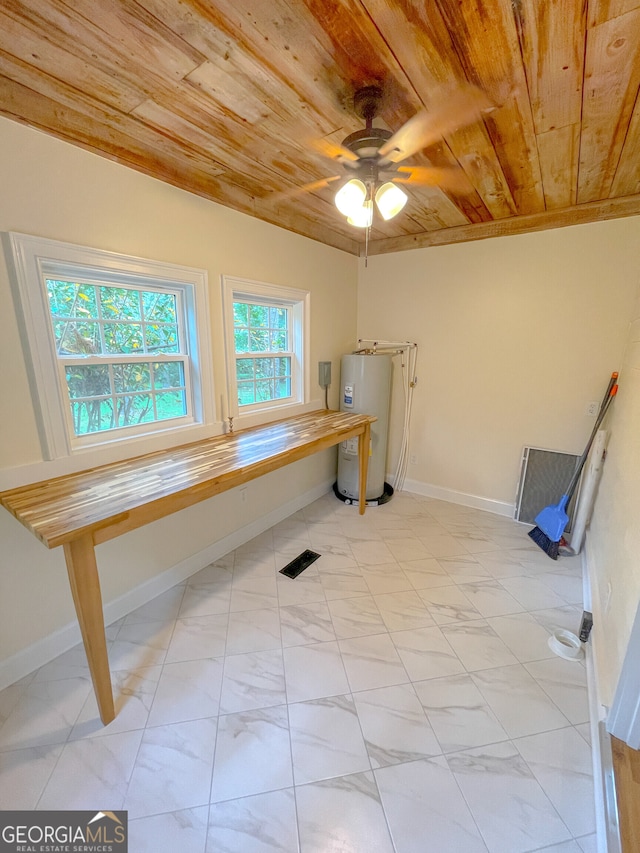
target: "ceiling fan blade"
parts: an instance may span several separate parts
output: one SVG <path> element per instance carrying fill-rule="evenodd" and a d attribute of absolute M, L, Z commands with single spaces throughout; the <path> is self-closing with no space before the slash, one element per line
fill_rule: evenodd
<path fill-rule="evenodd" d="M 417 186 L 434 186 L 455 192 L 464 193 L 473 189 L 467 176 L 461 168 L 446 168 L 419 166 L 399 166 L 392 181 L 396 183 Z"/>
<path fill-rule="evenodd" d="M 437 141 L 445 135 L 481 119 L 483 112 L 494 109 L 495 105 L 482 90 L 470 85 L 465 85 L 453 91 L 445 100 L 440 101 L 438 107 L 430 110 L 421 110 L 410 119 L 383 144 L 379 150 L 379 157 L 382 165 L 387 162 L 397 163 Z"/>
<path fill-rule="evenodd" d="M 284 191 L 272 194 L 271 199 L 275 201 L 283 200 L 287 198 L 293 198 L 303 194 L 313 192 L 324 188 L 328 186 L 333 182 L 344 178 L 344 175 L 336 175 L 324 178 L 305 184 L 299 187 L 292 188 Z"/>
<path fill-rule="evenodd" d="M 339 143 L 324 138 L 313 141 L 312 146 L 321 154 L 335 161 L 346 164 L 351 163 L 356 163 L 359 159 L 358 155 Z"/>

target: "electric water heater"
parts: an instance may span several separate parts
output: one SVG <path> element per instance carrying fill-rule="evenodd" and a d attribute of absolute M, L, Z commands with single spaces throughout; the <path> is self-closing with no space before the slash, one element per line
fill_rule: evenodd
<path fill-rule="evenodd" d="M 368 469 L 366 501 L 374 501 L 384 494 L 392 367 L 392 354 L 358 353 L 341 356 L 341 394 L 340 411 L 374 415 L 377 419 L 371 426 L 371 445 Z M 341 443 L 338 452 L 338 469 L 336 489 L 340 496 L 354 501 L 359 499 L 358 437 Z"/>

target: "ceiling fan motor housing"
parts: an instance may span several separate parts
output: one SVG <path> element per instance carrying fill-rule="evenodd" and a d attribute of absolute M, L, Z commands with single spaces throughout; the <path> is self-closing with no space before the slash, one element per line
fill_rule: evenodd
<path fill-rule="evenodd" d="M 390 131 L 379 128 L 370 127 L 362 130 L 356 131 L 345 138 L 342 144 L 359 157 L 365 159 L 369 158 L 372 159 L 376 158 L 380 147 L 393 135 Z"/>
<path fill-rule="evenodd" d="M 354 98 L 354 106 L 356 114 L 366 121 L 366 128 L 356 131 L 345 138 L 342 144 L 359 157 L 359 161 L 345 164 L 359 172 L 373 164 L 366 161 L 377 161 L 379 148 L 392 136 L 392 132 L 381 128 L 373 127 L 373 119 L 378 113 L 383 91 L 377 86 L 367 86 L 356 91 Z"/>

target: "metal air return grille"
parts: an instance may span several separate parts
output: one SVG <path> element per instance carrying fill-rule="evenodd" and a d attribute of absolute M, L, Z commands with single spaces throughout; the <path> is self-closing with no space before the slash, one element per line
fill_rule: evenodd
<path fill-rule="evenodd" d="M 535 524 L 535 516 L 546 506 L 558 503 L 565 491 L 576 468 L 579 459 L 578 455 L 530 447 L 524 447 L 516 503 L 515 520 L 530 524 Z M 566 531 L 570 533 L 578 488 L 569 504 L 567 511 L 570 520 Z"/>

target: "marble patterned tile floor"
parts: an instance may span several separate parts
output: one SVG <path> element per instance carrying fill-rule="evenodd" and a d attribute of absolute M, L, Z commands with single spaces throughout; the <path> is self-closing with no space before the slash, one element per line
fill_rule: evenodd
<path fill-rule="evenodd" d="M 100 724 L 82 647 L 75 648 L 0 693 L 0 809 L 128 809 L 132 853 L 596 853 L 596 838 L 585 666 L 553 656 L 546 639 L 557 626 L 577 631 L 582 611 L 582 583 L 578 558 L 551 560 L 526 537 L 527 528 L 493 514 L 400 492 L 386 505 L 369 508 L 363 517 L 328 494 L 106 629 L 118 715 L 107 728 Z M 322 556 L 294 581 L 277 571 L 307 547 Z"/>

